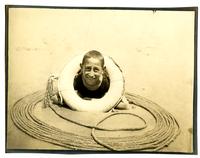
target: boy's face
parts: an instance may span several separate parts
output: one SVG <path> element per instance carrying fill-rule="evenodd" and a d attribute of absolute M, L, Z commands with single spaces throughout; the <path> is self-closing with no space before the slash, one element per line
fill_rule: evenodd
<path fill-rule="evenodd" d="M 90 90 L 97 90 L 100 86 L 102 82 L 103 78 L 103 69 L 101 61 L 97 58 L 96 58 L 90 57 L 92 58 L 87 58 L 83 64 L 81 65 L 82 71 L 82 78 L 84 86 Z"/>

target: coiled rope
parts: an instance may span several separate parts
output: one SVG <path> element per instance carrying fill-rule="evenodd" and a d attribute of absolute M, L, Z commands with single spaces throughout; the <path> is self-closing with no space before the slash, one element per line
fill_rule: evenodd
<path fill-rule="evenodd" d="M 56 110 L 58 109 L 54 106 L 58 106 L 56 105 L 49 105 L 49 106 L 54 112 L 56 114 L 63 119 L 64 119 L 71 122 L 81 126 L 89 128 L 93 128 L 97 130 L 110 131 L 134 131 L 141 130 L 147 127 L 147 124 L 145 120 L 141 117 L 133 113 L 125 112 L 116 112 L 108 113 L 108 115 L 103 117 L 99 122 L 98 121 L 96 125 L 92 125 L 78 121 L 75 120 L 63 115 Z M 119 114 L 124 115 L 124 114 L 127 115 L 131 115 L 131 116 L 139 118 L 143 123 L 143 126 L 139 127 L 119 128 L 121 127 L 115 128 L 98 127 L 97 124 L 104 122 L 105 120 L 115 115 L 121 115 Z"/>
<path fill-rule="evenodd" d="M 103 121 L 112 116 L 117 115 L 117 113 L 112 113 L 103 119 L 94 126 L 87 126 L 92 129 L 91 136 L 83 136 L 73 133 L 61 130 L 42 121 L 37 118 L 34 114 L 34 109 L 39 102 L 43 101 L 45 95 L 45 91 L 38 91 L 23 98 L 16 102 L 13 106 L 11 110 L 11 117 L 14 123 L 18 128 L 32 137 L 44 141 L 67 148 L 75 150 L 90 150 L 103 151 L 107 150 L 122 151 L 157 151 L 163 148 L 168 145 L 177 137 L 180 132 L 179 126 L 177 122 L 173 116 L 158 105 L 142 97 L 128 93 L 126 93 L 126 98 L 135 104 L 135 105 L 140 107 L 147 111 L 154 117 L 155 121 L 155 125 L 153 129 L 144 132 L 140 135 L 135 136 L 115 137 L 97 137 L 95 134 L 95 130 L 110 130 L 105 128 L 100 128 L 99 126 Z M 138 130 L 140 129 L 128 128 L 126 129 L 118 129 L 121 130 Z M 141 131 L 146 127 L 146 123 L 144 119 L 145 126 L 141 127 Z M 134 116 L 139 117 L 139 116 L 133 114 Z M 116 129 L 109 129 L 112 130 Z"/>

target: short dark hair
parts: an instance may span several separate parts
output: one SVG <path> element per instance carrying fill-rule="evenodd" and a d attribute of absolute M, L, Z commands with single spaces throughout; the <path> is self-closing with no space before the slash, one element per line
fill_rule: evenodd
<path fill-rule="evenodd" d="M 104 66 L 104 59 L 103 55 L 99 52 L 95 50 L 92 50 L 88 52 L 84 55 L 82 62 L 83 65 L 87 59 L 92 57 L 97 58 L 101 61 L 102 67 Z"/>

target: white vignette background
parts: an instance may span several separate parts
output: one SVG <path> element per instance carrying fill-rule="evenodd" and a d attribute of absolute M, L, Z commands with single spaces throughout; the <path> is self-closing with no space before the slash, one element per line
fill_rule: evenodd
<path fill-rule="evenodd" d="M 0 135 L 2 136 L 0 150 L 0 157 L 13 158 L 19 158 L 17 157 L 23 158 L 28 157 L 33 158 L 37 157 L 38 158 L 46 158 L 44 157 L 52 158 L 56 156 L 57 158 L 64 157 L 94 157 L 94 156 L 98 158 L 99 157 L 103 156 L 110 157 L 123 157 L 121 156 L 132 157 L 136 156 L 139 157 L 145 157 L 145 156 L 157 158 L 155 157 L 166 157 L 170 156 L 181 157 L 197 157 L 197 155 L 185 155 L 153 154 L 117 154 L 108 154 L 110 155 L 105 154 L 101 155 L 102 154 L 94 154 L 96 155 L 91 154 L 77 155 L 79 154 L 74 155 L 56 154 L 36 154 L 28 153 L 30 154 L 21 153 L 13 154 L 15 153 L 10 153 L 6 154 L 5 151 L 5 18 L 5 5 L 7 4 L 18 5 L 24 5 L 57 6 L 76 6 L 99 7 L 184 7 L 199 6 L 200 1 L 199 3 L 197 0 L 169 0 L 164 2 L 164 0 L 150 0 L 152 1 L 144 0 L 89 0 L 48 0 L 48 2 L 43 2 L 40 0 L 5 0 L 0 2 L 1 6 L 0 14 L 1 14 L 2 19 L 0 24 L 1 30 L 0 28 L 1 34 L 1 51 L 0 55 L 1 65 L 0 69 L 1 73 L 1 78 L 0 76 L 1 82 L 1 111 L 1 115 L 0 113 L 1 119 L 1 126 Z M 199 107 L 198 109 L 198 115 L 199 113 Z M 199 115 L 197 119 L 198 121 L 199 119 Z M 199 120 L 198 122 L 198 128 L 199 126 Z M 198 143 L 199 141 L 199 136 L 198 138 Z M 198 152 L 199 150 L 199 145 L 198 147 Z M 198 73 L 199 75 L 199 71 L 198 69 Z M 198 98 L 199 100 L 199 95 Z"/>

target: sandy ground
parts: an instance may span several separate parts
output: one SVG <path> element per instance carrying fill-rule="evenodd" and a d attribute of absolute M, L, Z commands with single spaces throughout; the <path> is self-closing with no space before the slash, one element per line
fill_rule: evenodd
<path fill-rule="evenodd" d="M 29 77 L 26 77 L 29 86 L 20 86 L 24 84 L 19 84 L 20 80 L 16 81 L 15 77 L 15 82 L 10 84 L 11 86 L 10 91 L 12 92 L 9 96 L 8 108 L 7 117 L 7 149 L 64 149 L 64 148 L 34 139 L 31 137 L 25 134 L 15 127 L 12 121 L 11 120 L 9 113 L 10 109 L 17 100 L 25 96 L 26 95 L 41 89 L 44 89 L 46 85 L 46 78 L 49 76 L 45 76 L 42 80 L 37 80 L 40 82 L 30 82 L 34 80 L 29 79 Z M 168 111 L 172 113 L 173 115 L 177 120 L 180 125 L 181 131 L 181 133 L 175 141 L 169 145 L 169 147 L 163 149 L 163 151 L 176 152 L 191 152 L 192 147 L 191 146 L 191 142 L 192 136 L 188 131 L 189 128 L 192 128 L 192 120 L 187 117 L 184 116 L 189 114 L 191 118 L 191 116 L 186 109 L 178 109 L 181 111 L 179 112 L 174 111 L 177 110 L 175 103 L 174 105 L 164 106 L 163 107 Z M 50 110 L 50 109 L 45 112 L 41 116 L 45 117 L 45 113 L 47 118 L 53 114 Z M 79 129 L 82 133 L 89 134 L 89 130 L 83 130 Z M 51 124 L 57 124 L 58 120 L 54 119 L 55 120 L 51 120 Z M 129 118 L 126 119 L 128 120 L 124 119 L 124 122 L 130 122 Z M 189 111 L 191 109 L 191 105 L 188 104 Z M 69 122 L 68 128 L 71 129 L 71 126 Z M 64 130 L 67 130 L 67 127 L 65 126 Z M 129 92 L 134 92 L 134 90 L 130 91 L 129 89 Z M 185 103 L 184 106 L 186 106 Z M 41 108 L 40 111 L 41 113 Z M 63 121 L 62 119 L 61 122 Z"/>
<path fill-rule="evenodd" d="M 193 74 L 194 46 L 193 42 L 194 36 L 194 21 L 193 12 L 157 12 L 154 14 L 149 11 L 139 12 L 105 11 L 101 12 L 93 11 L 77 11 L 73 10 L 69 11 L 61 10 L 13 9 L 10 12 L 9 25 L 9 33 L 8 88 L 7 121 L 7 149 L 61 149 L 61 147 L 50 144 L 34 139 L 17 129 L 13 124 L 10 118 L 9 112 L 15 102 L 26 95 L 39 90 L 45 89 L 47 80 L 50 74 L 54 73 L 59 74 L 65 64 L 69 62 L 75 55 L 94 49 L 101 51 L 101 52 L 114 58 L 123 71 L 126 81 L 125 85 L 126 91 L 143 96 L 157 103 L 172 114 L 178 120 L 182 132 L 174 142 L 163 151 L 186 152 L 191 152 L 191 136 L 187 130 L 193 127 Z"/>
<path fill-rule="evenodd" d="M 39 149 L 66 150 L 68 149 L 58 146 L 54 145 L 38 140 L 34 139 L 17 129 L 11 121 L 9 116 L 8 121 L 9 125 L 8 130 L 8 141 L 7 145 L 8 149 Z M 58 128 L 68 132 L 74 133 L 85 136 L 90 136 L 92 129 L 84 128 L 68 121 L 62 119 L 58 116 L 49 108 L 42 108 L 43 104 L 44 103 L 40 102 L 34 111 L 36 117 L 50 125 Z M 174 142 L 173 142 L 167 147 L 160 151 L 173 152 L 190 152 L 191 148 L 190 143 L 191 136 L 187 130 L 187 126 L 183 126 L 183 123 L 180 121 L 178 121 L 181 126 L 181 133 Z M 143 126 L 143 122 L 139 119 L 134 117 L 129 116 L 121 116 L 113 117 L 101 125 L 104 127 L 113 128 L 123 127 L 139 127 Z M 105 114 L 97 114 L 77 112 L 74 113 L 68 112 L 70 110 L 66 110 L 66 115 L 73 114 L 75 116 L 68 116 L 68 117 L 83 123 L 88 124 L 94 125 L 96 121 L 100 119 Z M 139 115 L 147 121 L 148 128 L 144 130 L 151 130 L 155 123 L 153 117 L 147 112 L 137 107 L 128 111 Z M 118 137 L 122 135 L 123 136 L 129 136 L 133 134 L 130 132 L 97 132 L 97 137 L 102 135 Z M 134 131 L 134 135 L 140 135 L 139 131 L 135 132 Z M 24 139 L 26 141 L 20 141 Z"/>

